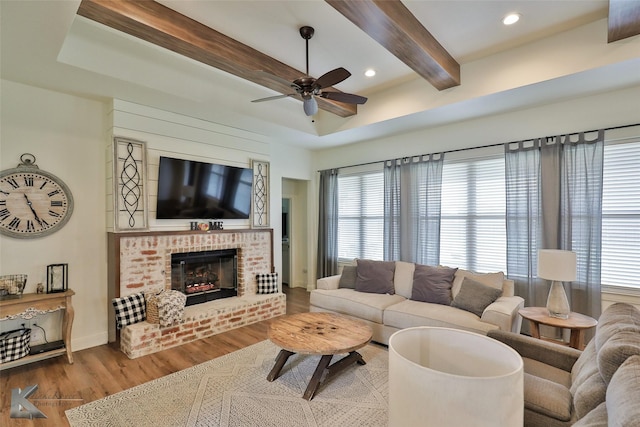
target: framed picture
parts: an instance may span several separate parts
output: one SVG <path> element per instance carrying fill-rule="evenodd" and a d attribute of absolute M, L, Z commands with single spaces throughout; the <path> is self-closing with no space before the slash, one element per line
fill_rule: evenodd
<path fill-rule="evenodd" d="M 113 196 L 114 202 L 114 230 L 119 231 L 147 230 L 148 226 L 148 208 L 146 162 L 146 146 L 145 142 L 119 137 L 114 137 L 114 149 L 113 174 L 114 192 Z"/>
<path fill-rule="evenodd" d="M 270 226 L 269 203 L 269 178 L 270 166 L 269 162 L 260 160 L 252 160 L 253 178 L 252 207 L 251 224 L 253 228 L 265 228 Z"/>

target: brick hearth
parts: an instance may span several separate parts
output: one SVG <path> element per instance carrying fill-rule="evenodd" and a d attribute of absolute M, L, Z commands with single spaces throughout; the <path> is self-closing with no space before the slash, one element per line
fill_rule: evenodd
<path fill-rule="evenodd" d="M 146 321 L 124 327 L 120 335 L 120 349 L 132 359 L 242 326 L 286 314 L 286 298 L 284 294 L 257 295 L 256 273 L 273 272 L 272 241 L 272 230 L 224 230 L 208 232 L 192 231 L 133 233 L 110 233 L 110 286 L 114 291 L 112 296 L 122 296 L 138 292 L 151 292 L 171 288 L 171 253 L 233 249 L 238 249 L 238 296 L 186 307 L 182 324 L 164 328 Z"/>

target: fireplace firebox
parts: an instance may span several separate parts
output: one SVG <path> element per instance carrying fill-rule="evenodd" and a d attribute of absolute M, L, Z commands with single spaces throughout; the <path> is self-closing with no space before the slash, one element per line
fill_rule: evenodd
<path fill-rule="evenodd" d="M 187 297 L 186 306 L 193 305 L 217 299 L 238 296 L 237 281 L 237 249 L 220 250 L 193 252 L 171 254 L 171 288 L 184 293 Z"/>

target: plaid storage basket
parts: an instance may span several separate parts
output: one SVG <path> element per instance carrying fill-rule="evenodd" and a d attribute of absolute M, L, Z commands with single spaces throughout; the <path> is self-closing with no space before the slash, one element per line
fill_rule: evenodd
<path fill-rule="evenodd" d="M 0 334 L 0 363 L 10 362 L 28 355 L 30 350 L 31 329 L 27 328 L 20 329 L 6 332 Z"/>

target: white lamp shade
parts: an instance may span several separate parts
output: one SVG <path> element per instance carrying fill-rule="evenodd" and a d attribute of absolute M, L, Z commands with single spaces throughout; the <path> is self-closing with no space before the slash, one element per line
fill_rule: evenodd
<path fill-rule="evenodd" d="M 458 427 L 463 426 L 486 427 L 522 427 L 524 418 L 524 405 L 523 362 L 521 357 L 516 351 L 504 344 L 487 336 L 461 330 L 436 327 L 412 327 L 394 333 L 389 339 L 389 427 Z"/>
<path fill-rule="evenodd" d="M 559 281 L 563 282 L 574 281 L 576 278 L 576 266 L 577 264 L 575 252 L 563 250 L 544 249 L 538 251 L 538 267 L 537 276 L 543 279 Z"/>

